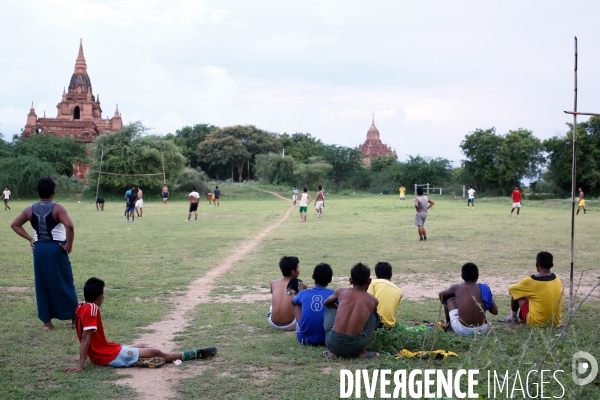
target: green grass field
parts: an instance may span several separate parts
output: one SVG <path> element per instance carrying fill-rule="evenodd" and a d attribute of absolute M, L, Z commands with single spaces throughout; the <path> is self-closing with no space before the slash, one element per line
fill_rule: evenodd
<path fill-rule="evenodd" d="M 584 388 L 574 386 L 571 379 L 571 355 L 579 350 L 589 351 L 600 360 L 598 338 L 600 298 L 598 289 L 576 314 L 566 335 L 559 336 L 560 329 L 529 329 L 523 326 L 503 325 L 491 319 L 494 329 L 484 337 L 464 338 L 431 330 L 424 333 L 376 332 L 368 348 L 382 352 L 378 360 L 327 360 L 320 355 L 323 349 L 299 346 L 294 335 L 269 329 L 264 316 L 269 307 L 269 282 L 281 276 L 277 262 L 282 255 L 297 255 L 301 262 L 301 278 L 310 283 L 313 267 L 321 261 L 331 264 L 334 274 L 333 289 L 347 284 L 350 267 L 359 260 L 373 267 L 377 261 L 389 261 L 395 270 L 393 280 L 405 292 L 397 317 L 406 325 L 439 319 L 438 291 L 460 280 L 460 265 L 471 260 L 480 267 L 480 280 L 491 285 L 502 317 L 509 312 L 507 285 L 535 272 L 535 254 L 542 249 L 554 253 L 556 274 L 562 278 L 568 296 L 570 205 L 564 201 L 524 202 L 521 218 L 508 217 L 511 204 L 505 199 L 477 200 L 475 210 L 467 210 L 464 199 L 430 197 L 436 202 L 427 219 L 428 242 L 418 242 L 411 200 L 400 203 L 395 196 L 348 194 L 327 196 L 323 219 L 317 219 L 311 206 L 306 224 L 300 224 L 297 209 L 241 260 L 215 281 L 209 303 L 199 305 L 189 314 L 190 326 L 175 335 L 180 350 L 196 346 L 217 345 L 220 354 L 208 362 L 197 376 L 186 374 L 186 363 L 180 366 L 182 378 L 172 384 L 181 398 L 245 398 L 326 399 L 339 397 L 340 369 L 480 368 L 480 392 L 487 399 L 486 370 L 529 372 L 548 353 L 544 369 L 564 369 L 565 398 L 600 399 L 600 377 Z M 90 202 L 64 202 L 75 224 L 76 236 L 71 257 L 78 294 L 81 300 L 83 282 L 94 275 L 108 283 L 102 313 L 108 340 L 129 344 L 147 330 L 143 328 L 164 318 L 172 307 L 172 300 L 186 292 L 189 284 L 220 264 L 246 241 L 281 218 L 292 204 L 255 189 L 237 185 L 222 187 L 225 196 L 219 209 L 201 202 L 199 222 L 185 222 L 188 204 L 183 201 L 162 202 L 146 200 L 144 218 L 128 224 L 123 218 L 124 203 L 108 202 L 104 212 L 97 212 Z M 0 214 L 2 237 L 0 287 L 0 392 L 3 398 L 135 398 L 135 390 L 115 383 L 121 377 L 113 369 L 87 364 L 83 374 L 62 375 L 63 368 L 75 365 L 79 345 L 70 324 L 55 321 L 56 330 L 43 332 L 36 312 L 31 251 L 27 242 L 12 232 L 10 222 L 28 203 L 12 202 L 13 211 Z M 598 209 L 592 201 L 587 216 L 576 217 L 576 285 L 582 275 L 577 300 L 587 293 L 600 276 L 598 262 Z M 459 353 L 459 358 L 444 360 L 397 360 L 392 356 L 402 348 L 413 350 L 445 349 Z M 560 386 L 546 387 L 545 396 L 561 395 Z M 287 196 L 285 188 L 266 188 Z M 551 352 L 547 351 L 557 339 L 561 341 Z M 563 321 L 569 316 L 564 302 Z"/>

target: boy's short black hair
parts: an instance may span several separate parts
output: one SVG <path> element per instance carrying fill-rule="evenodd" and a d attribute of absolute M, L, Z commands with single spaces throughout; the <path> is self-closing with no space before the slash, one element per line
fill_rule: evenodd
<path fill-rule="evenodd" d="M 140 185 L 136 186 L 139 188 L 137 189 L 142 189 L 142 186 Z"/>
<path fill-rule="evenodd" d="M 195 186 L 191 189 L 194 191 L 196 191 L 196 187 Z"/>
<path fill-rule="evenodd" d="M 49 177 L 44 177 L 38 181 L 36 188 L 40 199 L 47 199 L 51 197 L 54 193 L 55 187 L 56 186 L 54 181 Z"/>
<path fill-rule="evenodd" d="M 305 186 L 303 189 L 303 192 L 307 192 L 308 190 Z"/>
<path fill-rule="evenodd" d="M 371 272 L 369 267 L 361 263 L 357 263 L 351 270 L 351 276 L 354 285 L 362 286 L 366 284 L 370 278 Z"/>
<path fill-rule="evenodd" d="M 536 258 L 536 262 L 541 268 L 546 269 L 551 269 L 553 266 L 553 255 L 550 253 L 546 251 L 542 251 L 537 254 Z"/>
<path fill-rule="evenodd" d="M 293 188 L 296 188 L 296 186 L 293 186 Z"/>
<path fill-rule="evenodd" d="M 7 186 L 5 186 L 5 189 L 9 189 L 9 187 Z"/>
<path fill-rule="evenodd" d="M 419 195 L 423 195 L 424 192 L 422 187 L 418 187 L 417 190 L 417 194 Z"/>
<path fill-rule="evenodd" d="M 313 277 L 315 281 L 315 284 L 325 287 L 332 281 L 333 272 L 329 264 L 323 263 L 319 263 L 314 269 L 313 273 Z"/>
<path fill-rule="evenodd" d="M 133 185 L 129 185 L 129 189 L 133 189 L 135 187 Z"/>
<path fill-rule="evenodd" d="M 299 259 L 297 257 L 293 256 L 284 256 L 280 259 L 279 266 L 280 268 L 283 276 L 286 277 L 291 275 L 292 271 L 295 271 L 297 268 L 299 263 Z"/>
<path fill-rule="evenodd" d="M 322 190 L 322 186 L 320 184 L 318 187 L 319 190 Z"/>
<path fill-rule="evenodd" d="M 218 186 L 214 187 L 217 189 L 218 189 Z"/>
<path fill-rule="evenodd" d="M 467 187 L 472 188 L 472 186 L 470 185 Z"/>
<path fill-rule="evenodd" d="M 375 266 L 375 273 L 377 278 L 386 279 L 390 280 L 392 276 L 392 266 L 387 262 L 378 262 Z"/>
<path fill-rule="evenodd" d="M 104 294 L 104 288 L 105 284 L 103 280 L 95 277 L 91 277 L 93 278 L 88 279 L 84 285 L 84 289 L 83 289 L 85 301 L 89 303 L 95 302 L 98 298 Z"/>
<path fill-rule="evenodd" d="M 461 275 L 463 280 L 466 281 L 475 281 L 477 280 L 479 276 L 478 267 L 473 263 L 467 263 L 462 266 Z"/>

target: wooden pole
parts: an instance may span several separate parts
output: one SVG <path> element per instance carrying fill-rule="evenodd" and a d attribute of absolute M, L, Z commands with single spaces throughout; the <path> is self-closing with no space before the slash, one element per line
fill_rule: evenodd
<path fill-rule="evenodd" d="M 573 291 L 574 267 L 574 241 L 575 219 L 575 201 L 576 179 L 576 159 L 577 137 L 577 94 L 578 90 L 577 85 L 577 63 L 578 59 L 577 42 L 577 38 L 575 37 L 574 45 L 575 45 L 574 83 L 574 95 L 573 132 L 572 177 L 572 204 L 571 227 L 570 258 L 570 273 L 569 296 L 569 310 L 572 311 L 574 306 Z"/>
<path fill-rule="evenodd" d="M 166 177 L 164 163 L 164 158 L 162 150 L 161 151 L 162 168 L 163 170 L 163 184 L 166 184 Z"/>
<path fill-rule="evenodd" d="M 99 188 L 100 179 L 101 175 L 101 170 L 103 158 L 103 148 L 101 151 L 101 157 L 99 170 L 98 175 L 97 186 L 96 195 L 96 199 L 98 198 Z"/>

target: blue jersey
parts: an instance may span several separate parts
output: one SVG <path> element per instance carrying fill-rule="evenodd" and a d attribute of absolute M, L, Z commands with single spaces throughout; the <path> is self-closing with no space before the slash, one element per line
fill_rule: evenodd
<path fill-rule="evenodd" d="M 298 293 L 292 300 L 293 305 L 302 305 L 302 314 L 301 318 L 297 323 L 297 338 L 300 343 L 307 345 L 325 345 L 324 315 L 326 308 L 323 304 L 324 300 L 334 293 L 334 291 L 321 286 L 315 286 L 314 288 L 303 290 Z"/>
<path fill-rule="evenodd" d="M 129 196 L 132 192 L 132 190 L 128 190 L 125 192 L 125 196 Z M 125 202 L 126 200 L 126 204 L 128 200 L 126 198 Z"/>

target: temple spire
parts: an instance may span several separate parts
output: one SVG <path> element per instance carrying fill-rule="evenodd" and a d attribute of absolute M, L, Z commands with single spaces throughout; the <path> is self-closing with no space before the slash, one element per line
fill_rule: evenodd
<path fill-rule="evenodd" d="M 374 111 L 372 114 L 372 125 L 374 125 Z"/>
<path fill-rule="evenodd" d="M 75 65 L 75 73 L 87 73 L 87 66 L 83 51 L 82 40 L 83 39 L 80 39 L 80 43 L 78 55 Z"/>
<path fill-rule="evenodd" d="M 32 100 L 31 105 L 30 111 L 36 111 L 34 109 L 34 105 Z"/>

